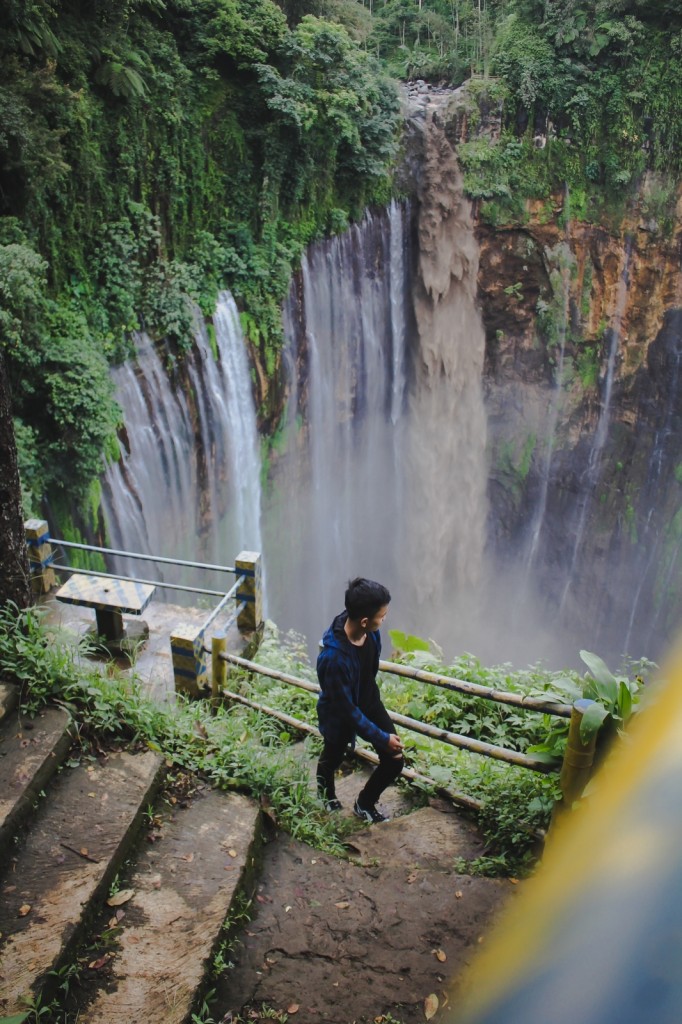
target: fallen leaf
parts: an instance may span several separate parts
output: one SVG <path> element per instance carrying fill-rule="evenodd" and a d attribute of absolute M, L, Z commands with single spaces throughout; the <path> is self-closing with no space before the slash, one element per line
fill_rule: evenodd
<path fill-rule="evenodd" d="M 345 909 L 349 907 L 350 903 L 348 902 L 343 901 L 335 903 L 335 907 L 339 908 L 340 909 Z"/>
<path fill-rule="evenodd" d="M 298 1003 L 292 1003 L 287 1009 L 287 1013 L 289 1014 L 293 1014 L 297 1013 L 300 1007 Z"/>
<path fill-rule="evenodd" d="M 89 792 L 88 795 L 89 798 L 94 798 L 96 797 L 96 793 L 94 792 Z"/>
<path fill-rule="evenodd" d="M 463 894 L 461 890 L 457 890 L 456 892 L 455 890 L 455 898 L 457 899 L 461 899 L 463 895 Z"/>
<path fill-rule="evenodd" d="M 237 851 L 232 848 L 228 850 L 228 855 L 231 857 L 237 857 Z"/>
<path fill-rule="evenodd" d="M 109 956 L 106 954 L 89 963 L 88 968 L 97 970 L 104 966 L 109 960 Z"/>
<path fill-rule="evenodd" d="M 439 1003 L 438 997 L 432 993 L 425 998 L 424 1005 L 424 1012 L 426 1020 L 430 1020 L 434 1016 L 438 1009 Z"/>
<path fill-rule="evenodd" d="M 314 865 L 318 862 L 317 861 L 316 859 L 311 859 L 311 864 Z"/>
<path fill-rule="evenodd" d="M 286 913 L 290 912 L 292 908 L 290 905 L 286 905 L 285 908 L 284 907 Z"/>
<path fill-rule="evenodd" d="M 441 949 L 439 949 L 434 952 L 436 957 L 439 962 L 445 962 L 447 959 L 447 954 Z"/>
<path fill-rule="evenodd" d="M 515 885 L 519 884 L 518 883 L 518 879 L 513 877 L 510 877 L 509 880 L 510 884 Z"/>
<path fill-rule="evenodd" d="M 80 854 L 85 857 L 89 857 L 89 852 L 87 847 L 81 847 L 80 850 Z"/>
<path fill-rule="evenodd" d="M 23 904 L 19 909 L 18 916 L 23 917 L 27 915 L 31 910 L 31 905 L 27 904 Z"/>
<path fill-rule="evenodd" d="M 135 890 L 131 889 L 125 889 L 118 892 L 106 900 L 108 906 L 117 907 L 127 902 L 135 895 Z"/>

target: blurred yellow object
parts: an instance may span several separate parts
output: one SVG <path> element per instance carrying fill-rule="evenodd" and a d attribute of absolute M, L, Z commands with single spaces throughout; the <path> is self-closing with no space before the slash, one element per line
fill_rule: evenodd
<path fill-rule="evenodd" d="M 682 1024 L 682 649 L 677 650 L 664 674 L 667 681 L 650 684 L 644 708 L 636 715 L 626 738 L 618 744 L 588 788 L 589 794 L 574 812 L 564 817 L 550 836 L 542 863 L 491 937 L 489 945 L 464 980 L 464 995 L 441 1021 L 459 1024 Z"/>

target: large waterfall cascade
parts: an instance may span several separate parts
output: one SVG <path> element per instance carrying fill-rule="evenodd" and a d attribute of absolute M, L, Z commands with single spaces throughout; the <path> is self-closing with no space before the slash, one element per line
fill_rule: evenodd
<path fill-rule="evenodd" d="M 412 209 L 394 204 L 384 214 L 369 214 L 346 235 L 312 246 L 303 261 L 300 291 L 293 288 L 285 312 L 290 390 L 288 447 L 273 475 L 273 494 L 265 510 L 266 563 L 273 579 L 287 583 L 270 589 L 272 615 L 280 624 L 304 632 L 313 645 L 342 601 L 346 580 L 357 574 L 381 579 L 392 591 L 391 624 L 407 632 L 433 637 L 447 649 L 462 638 L 461 622 L 475 602 L 485 539 L 486 507 L 486 427 L 481 378 L 484 354 L 484 332 L 475 301 L 478 255 L 469 203 L 464 199 L 456 158 L 438 118 L 429 112 L 423 126 L 424 163 L 416 223 L 419 250 L 415 260 L 411 242 Z"/>
<path fill-rule="evenodd" d="M 216 351 L 215 355 L 203 322 L 197 317 L 196 342 L 182 373 L 169 374 L 159 351 L 144 334 L 137 337 L 137 358 L 114 370 L 117 399 L 123 411 L 125 434 L 122 458 L 108 466 L 104 477 L 102 504 L 108 541 L 113 548 L 228 566 L 242 549 L 261 551 L 260 505 L 260 450 L 248 362 L 236 305 L 229 293 L 221 293 L 214 318 Z M 231 577 L 198 575 L 193 571 L 165 570 L 157 564 L 118 558 L 114 570 L 126 574 L 218 589 L 231 587 Z M 168 591 L 166 599 L 180 603 L 175 591 Z"/>
<path fill-rule="evenodd" d="M 362 573 L 395 584 L 402 518 L 404 461 L 402 443 L 406 383 L 409 306 L 409 260 L 408 211 L 395 203 L 387 212 L 369 213 L 346 234 L 311 246 L 302 261 L 300 288 L 292 287 L 284 312 L 289 395 L 286 446 L 274 468 L 263 520 L 272 617 L 282 626 L 303 632 L 314 645 L 334 612 L 341 607 L 347 578 Z"/>
<path fill-rule="evenodd" d="M 424 130 L 424 160 L 419 184 L 418 233 L 418 258 L 414 300 L 417 334 L 412 354 L 413 374 L 406 419 L 406 462 L 409 481 L 405 511 L 412 569 L 402 585 L 407 586 L 420 628 L 448 646 L 454 631 L 454 619 L 473 609 L 480 580 L 487 514 L 486 417 L 481 384 L 486 340 L 476 298 L 479 255 L 469 201 L 464 198 L 460 169 L 436 108 L 428 110 Z"/>

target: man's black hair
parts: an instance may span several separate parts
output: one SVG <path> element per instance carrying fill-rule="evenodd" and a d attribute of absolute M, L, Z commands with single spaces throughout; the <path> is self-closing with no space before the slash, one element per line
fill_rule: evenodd
<path fill-rule="evenodd" d="M 345 595 L 345 607 L 349 618 L 356 621 L 366 617 L 371 618 L 383 607 L 390 603 L 391 596 L 387 588 L 381 584 L 361 577 L 357 577 L 349 582 Z"/>

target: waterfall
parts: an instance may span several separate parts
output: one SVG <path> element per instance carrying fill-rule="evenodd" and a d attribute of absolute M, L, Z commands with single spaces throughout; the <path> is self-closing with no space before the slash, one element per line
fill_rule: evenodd
<path fill-rule="evenodd" d="M 230 566 L 241 549 L 261 550 L 260 513 L 260 453 L 247 356 L 235 303 L 229 293 L 221 293 L 215 315 L 215 355 L 203 321 L 197 320 L 195 345 L 182 366 L 169 373 L 159 350 L 144 333 L 136 337 L 137 357 L 113 371 L 117 398 L 123 413 L 124 428 L 121 459 L 108 465 L 103 480 L 102 506 L 108 542 L 113 548 Z M 223 575 L 199 576 L 193 571 L 165 570 L 159 565 L 118 557 L 113 570 L 123 574 L 221 589 L 233 581 Z M 176 591 L 164 595 L 177 602 Z"/>
<path fill-rule="evenodd" d="M 563 612 L 574 580 L 587 521 L 588 512 L 599 476 L 601 458 L 608 434 L 611 401 L 616 370 L 616 362 L 619 348 L 622 338 L 622 322 L 627 300 L 629 281 L 629 265 L 632 245 L 631 238 L 626 238 L 623 268 L 619 277 L 613 321 L 610 332 L 607 362 L 604 378 L 603 395 L 601 408 L 585 475 L 581 490 L 577 523 L 575 527 L 572 553 L 564 587 L 559 606 L 559 613 Z"/>
<path fill-rule="evenodd" d="M 311 246 L 302 263 L 299 285 L 292 288 L 285 310 L 286 362 L 290 375 L 286 443 L 273 464 L 270 495 L 263 515 L 272 615 L 280 625 L 303 631 L 314 645 L 342 601 L 346 583 L 354 574 L 379 578 L 392 591 L 391 626 L 431 637 L 451 648 L 461 616 L 458 608 L 471 602 L 470 591 L 476 588 L 484 545 L 486 512 L 485 420 L 481 380 L 485 336 L 475 303 L 478 254 L 468 201 L 464 200 L 455 156 L 438 121 L 429 112 L 423 133 L 428 178 L 421 191 L 417 224 L 420 251 L 418 268 L 413 266 L 407 208 L 394 204 L 384 213 L 369 214 L 345 235 Z"/>
<path fill-rule="evenodd" d="M 570 283 L 571 269 L 575 261 L 568 242 L 558 247 L 558 259 L 559 269 L 556 275 L 560 302 L 559 337 L 558 342 L 559 354 L 556 366 L 553 391 L 550 399 L 546 435 L 546 447 L 542 467 L 539 496 L 529 532 L 529 541 L 524 563 L 524 577 L 527 584 L 537 557 L 546 513 L 557 425 L 562 402 L 564 380 L 566 340 L 569 317 Z M 566 187 L 566 205 L 568 205 L 568 187 Z"/>
<path fill-rule="evenodd" d="M 481 386 L 486 337 L 476 303 L 478 254 L 469 201 L 464 198 L 459 166 L 436 109 L 427 111 L 424 133 L 424 159 L 419 186 L 419 256 L 415 290 L 416 341 L 413 356 L 413 375 L 406 420 L 406 465 L 409 478 L 405 515 L 411 573 L 406 583 L 412 596 L 411 618 L 419 630 L 433 636 L 442 644 L 454 639 L 464 615 L 477 617 L 476 600 L 479 593 L 487 512 L 486 419 Z"/>
<path fill-rule="evenodd" d="M 642 620 L 652 632 L 661 625 L 665 634 L 668 623 L 664 622 L 668 609 L 668 595 L 676 589 L 671 585 L 677 571 L 680 548 L 679 534 L 674 530 L 676 516 L 672 515 L 673 534 L 671 539 L 669 523 L 665 524 L 666 492 L 671 475 L 677 478 L 678 446 L 680 423 L 680 384 L 682 377 L 682 313 L 676 311 L 666 314 L 663 327 L 651 350 L 663 351 L 659 358 L 663 367 L 660 389 L 654 407 L 653 437 L 647 478 L 641 501 L 642 525 L 638 530 L 633 576 L 635 584 L 624 644 L 624 651 L 631 651 L 632 637 L 640 633 Z"/>
<path fill-rule="evenodd" d="M 264 510 L 264 530 L 272 615 L 279 625 L 301 631 L 315 644 L 332 614 L 342 606 L 344 586 L 352 575 L 367 575 L 395 584 L 400 510 L 395 508 L 403 489 L 401 443 L 406 384 L 409 311 L 409 245 L 407 208 L 394 203 L 388 211 L 368 214 L 343 235 L 310 246 L 302 261 L 299 281 L 292 286 L 284 311 L 289 398 L 283 448 L 273 460 L 270 491 Z"/>

